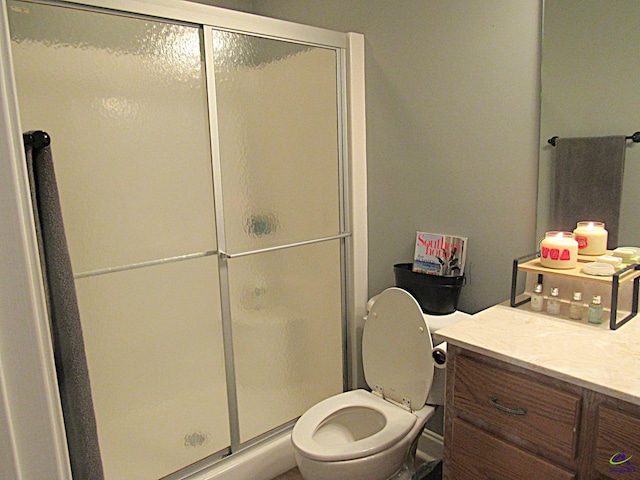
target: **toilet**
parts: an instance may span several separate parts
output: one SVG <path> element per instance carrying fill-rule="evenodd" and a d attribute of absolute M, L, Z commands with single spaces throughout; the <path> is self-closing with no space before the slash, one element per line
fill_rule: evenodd
<path fill-rule="evenodd" d="M 431 316 L 424 315 L 417 301 L 406 291 L 393 286 L 370 300 L 363 333 L 362 350 L 365 379 L 372 391 L 360 389 L 339 394 L 324 400 L 312 407 L 299 418 L 292 431 L 292 441 L 299 470 L 306 480 L 334 480 L 338 479 L 361 480 L 402 480 L 411 478 L 417 443 L 427 421 L 433 415 L 436 405 L 444 405 L 444 357 L 442 349 L 434 349 L 429 325 Z M 436 317 L 439 327 L 459 321 L 466 314 L 455 312 L 449 315 Z"/>

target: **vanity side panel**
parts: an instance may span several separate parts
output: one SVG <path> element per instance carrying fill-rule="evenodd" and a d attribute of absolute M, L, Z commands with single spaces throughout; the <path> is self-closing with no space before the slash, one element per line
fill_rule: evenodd
<path fill-rule="evenodd" d="M 443 427 L 444 448 L 443 455 L 443 480 L 454 480 L 451 461 L 451 448 L 453 437 L 453 422 L 454 416 L 452 406 L 453 398 L 454 376 L 456 359 L 462 349 L 452 344 L 448 344 L 447 353 L 447 362 L 445 386 L 445 407 Z"/>

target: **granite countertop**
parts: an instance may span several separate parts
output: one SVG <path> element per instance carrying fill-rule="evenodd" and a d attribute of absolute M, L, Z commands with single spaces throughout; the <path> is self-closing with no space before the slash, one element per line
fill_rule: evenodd
<path fill-rule="evenodd" d="M 608 317 L 602 325 L 595 325 L 515 308 L 501 304 L 491 307 L 457 323 L 434 332 L 434 336 L 451 344 L 577 385 L 632 403 L 640 405 L 640 315 L 616 330 L 608 330 Z"/>

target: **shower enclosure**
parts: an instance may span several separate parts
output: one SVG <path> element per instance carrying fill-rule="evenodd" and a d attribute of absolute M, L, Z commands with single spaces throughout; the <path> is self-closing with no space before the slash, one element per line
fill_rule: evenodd
<path fill-rule="evenodd" d="M 103 466 L 107 480 L 182 478 L 228 455 L 250 447 L 289 427 L 310 405 L 350 387 L 350 345 L 356 341 L 351 321 L 365 298 L 357 297 L 353 217 L 362 206 L 355 203 L 348 121 L 348 35 L 197 5 L 174 9 L 176 2 L 41 2 L 8 1 L 12 53 L 22 130 L 45 130 L 50 134 L 63 215 L 78 297 Z"/>

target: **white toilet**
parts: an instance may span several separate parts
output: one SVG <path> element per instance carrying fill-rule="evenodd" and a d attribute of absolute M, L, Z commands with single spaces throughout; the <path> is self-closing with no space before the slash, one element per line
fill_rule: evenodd
<path fill-rule="evenodd" d="M 369 310 L 364 327 L 362 349 L 365 379 L 374 392 L 361 389 L 335 395 L 315 405 L 302 415 L 293 428 L 292 441 L 299 470 L 306 480 L 374 480 L 407 479 L 411 477 L 417 442 L 427 421 L 435 411 L 434 405 L 444 404 L 444 369 L 440 369 L 434 381 L 436 364 L 430 329 L 427 323 L 429 316 L 424 315 L 417 301 L 407 291 L 394 287 L 386 290 L 369 302 Z M 454 313 L 438 320 L 440 326 L 460 320 Z M 435 398 L 428 398 L 433 386 L 438 393 Z"/>

